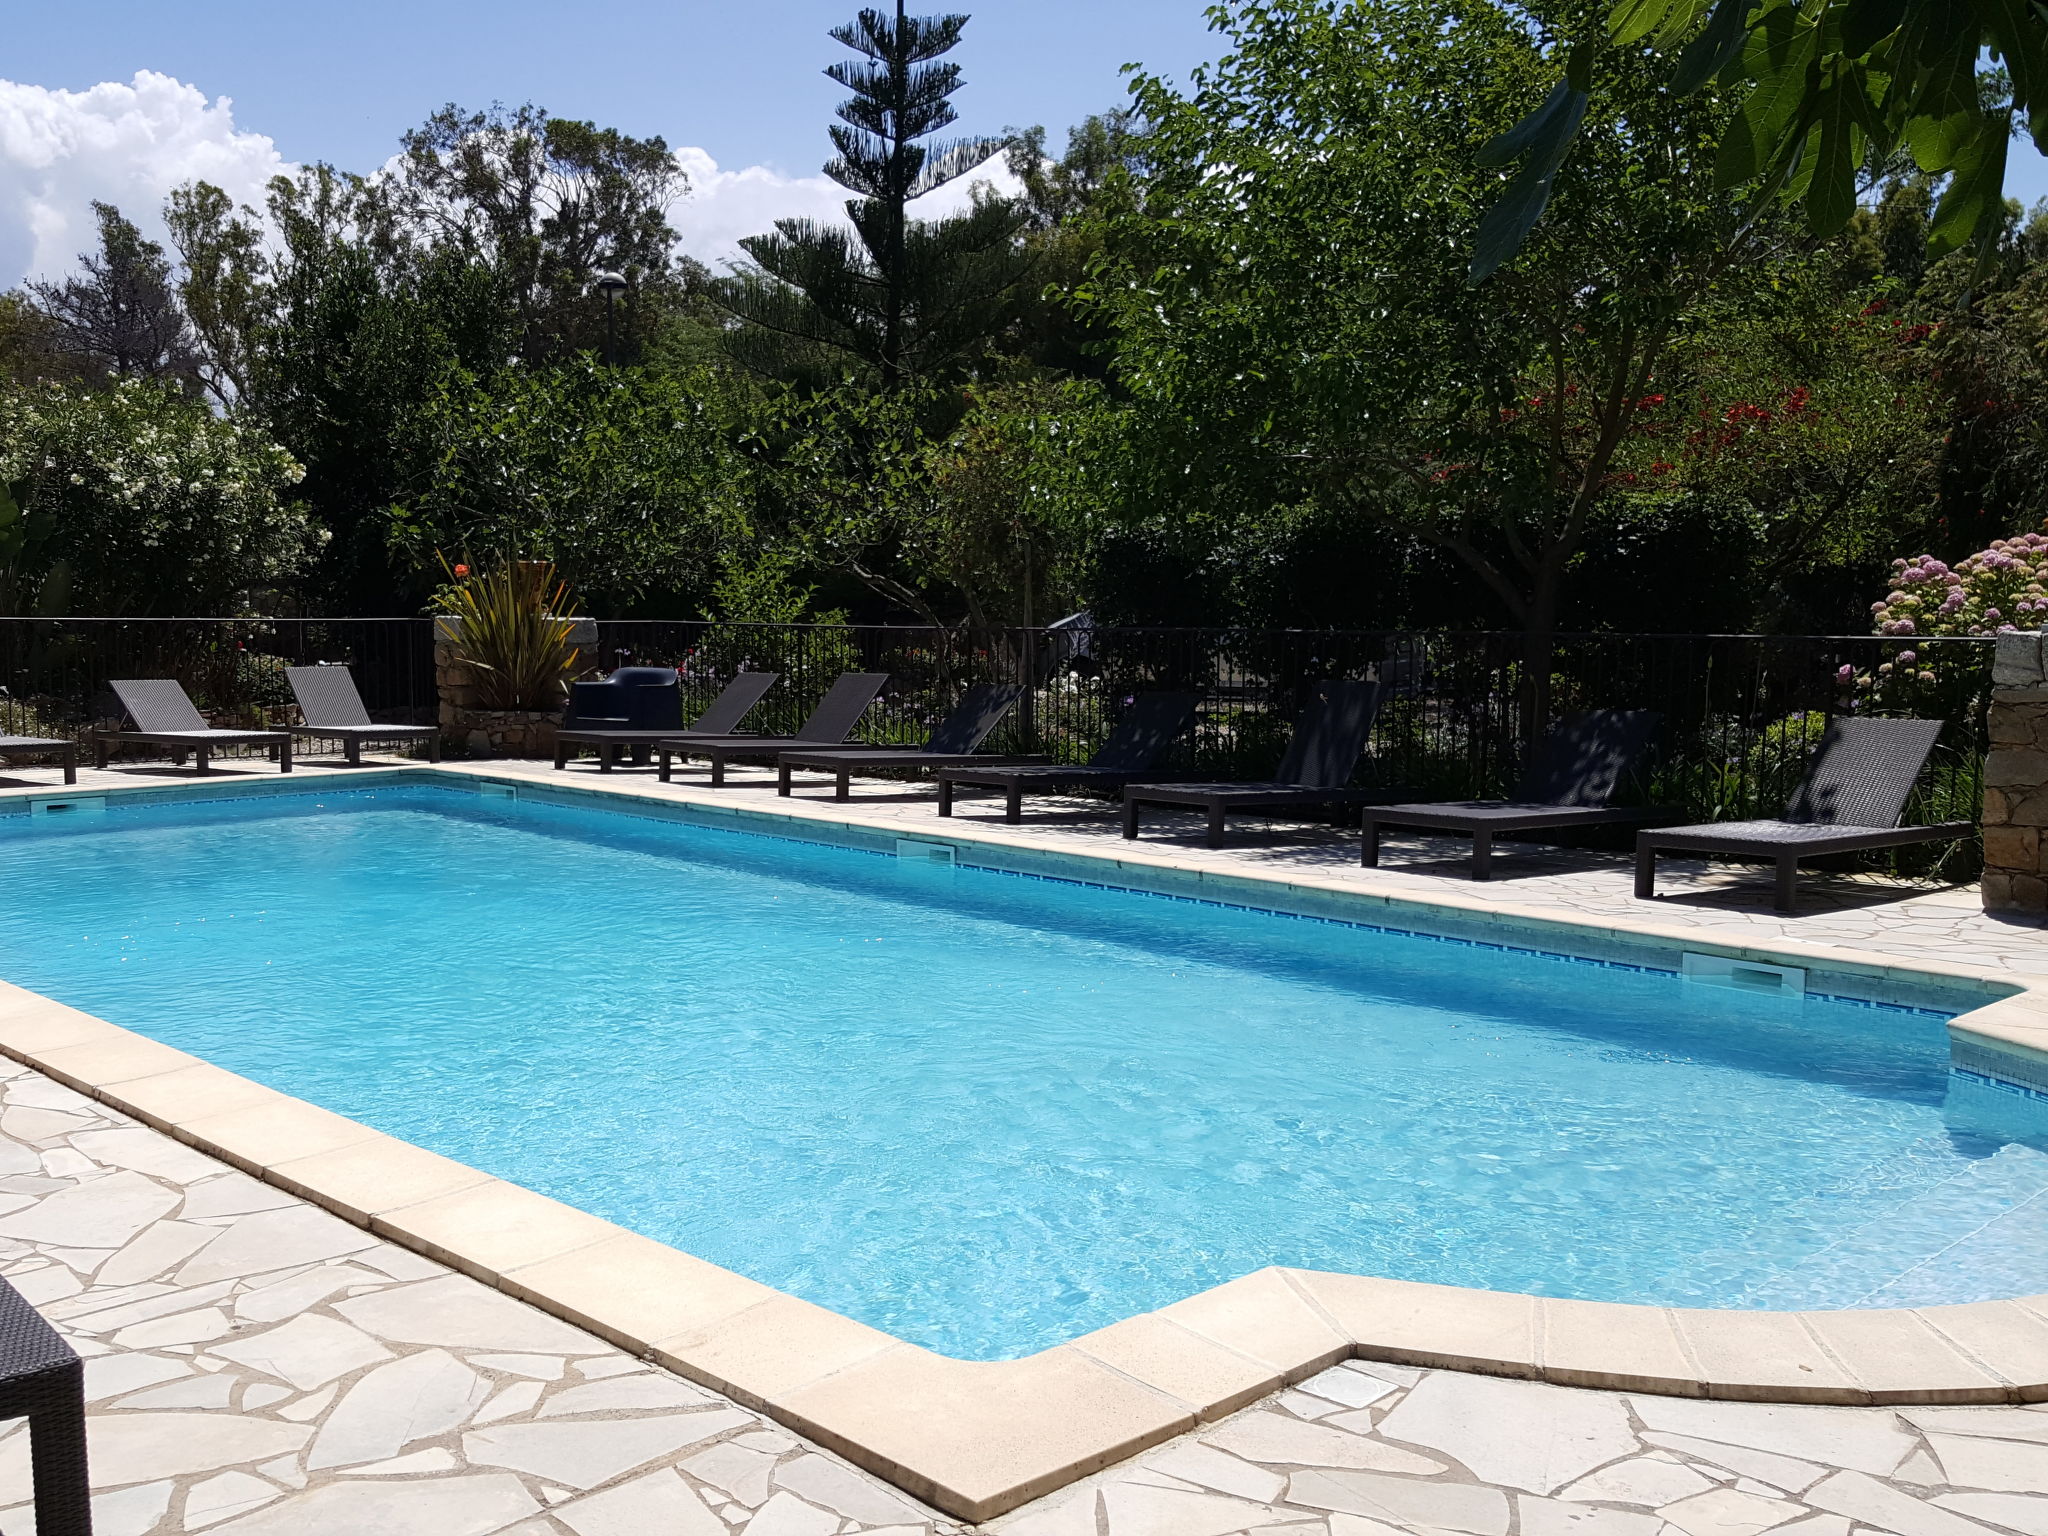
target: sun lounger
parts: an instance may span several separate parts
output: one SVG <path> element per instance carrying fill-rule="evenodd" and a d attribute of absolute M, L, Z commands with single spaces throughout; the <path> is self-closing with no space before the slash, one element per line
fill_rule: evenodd
<path fill-rule="evenodd" d="M 1129 840 L 1138 836 L 1141 807 L 1150 804 L 1190 806 L 1207 812 L 1207 846 L 1221 846 L 1226 816 L 1233 811 L 1290 810 L 1383 802 L 1393 797 L 1390 791 L 1348 788 L 1383 695 L 1378 682 L 1328 681 L 1316 685 L 1314 699 L 1297 720 L 1289 747 L 1273 781 L 1244 783 L 1135 784 L 1125 788 L 1122 835 Z"/>
<path fill-rule="evenodd" d="M 710 763 L 710 787 L 723 787 L 728 761 L 775 761 L 782 751 L 810 747 L 823 749 L 843 744 L 889 679 L 889 674 L 846 674 L 837 678 L 816 707 L 791 737 L 777 737 L 691 734 L 658 742 L 660 782 L 671 782 L 674 758 L 706 758 Z"/>
<path fill-rule="evenodd" d="M 64 781 L 67 785 L 76 785 L 77 753 L 75 741 L 70 740 L 16 736 L 0 736 L 0 760 L 6 760 L 16 756 L 54 756 L 58 758 L 63 771 Z"/>
<path fill-rule="evenodd" d="M 287 675 L 304 723 L 291 729 L 295 738 L 341 740 L 347 763 L 359 766 L 363 744 L 424 744 L 430 761 L 440 761 L 440 729 L 433 726 L 379 724 L 371 720 L 347 666 L 332 665 L 287 668 Z"/>
<path fill-rule="evenodd" d="M 632 748 L 636 763 L 645 764 L 659 741 L 688 734 L 730 735 L 780 678 L 779 672 L 741 671 L 689 727 L 681 723 L 679 677 L 672 668 L 622 667 L 604 681 L 572 684 L 570 705 L 556 739 L 554 767 L 562 770 L 572 747 L 595 746 L 601 771 L 611 772 L 620 746 Z"/>
<path fill-rule="evenodd" d="M 1976 829 L 1971 821 L 1915 826 L 1898 825 L 1907 800 L 1942 728 L 1940 720 L 1845 718 L 1831 724 L 1781 819 L 1660 828 L 1638 833 L 1635 888 L 1637 899 L 1652 900 L 1659 853 L 1703 853 L 1770 862 L 1776 867 L 1775 907 L 1785 913 L 1796 909 L 1798 863 L 1802 858 L 1969 837 Z"/>
<path fill-rule="evenodd" d="M 197 774 L 209 773 L 212 753 L 216 748 L 241 744 L 259 744 L 274 747 L 281 773 L 292 772 L 292 734 L 288 731 L 236 731 L 211 728 L 175 679 L 114 680 L 109 685 L 120 701 L 133 729 L 94 733 L 95 767 L 105 769 L 111 746 L 128 742 L 171 747 L 174 763 L 182 764 L 188 752 L 194 756 Z"/>
<path fill-rule="evenodd" d="M 1154 692 L 1139 695 L 1087 765 L 1034 764 L 942 767 L 935 772 L 939 790 L 938 815 L 951 816 L 957 789 L 961 786 L 997 789 L 1006 794 L 1005 821 L 1019 823 L 1024 794 L 1079 789 L 1118 789 L 1153 773 L 1195 713 L 1199 696 L 1190 692 Z"/>
<path fill-rule="evenodd" d="M 1661 715 L 1650 711 L 1593 711 L 1560 720 L 1533 754 L 1527 768 L 1508 800 L 1372 806 L 1363 813 L 1362 864 L 1377 868 L 1381 828 L 1389 826 L 1464 833 L 1472 837 L 1471 878 L 1488 880 L 1494 839 L 1506 835 L 1540 836 L 1605 825 L 1637 825 L 1674 819 L 1674 813 L 1653 808 L 1613 807 L 1608 803 L 1626 775 L 1645 755 L 1661 723 Z"/>
<path fill-rule="evenodd" d="M 778 756 L 778 794 L 786 796 L 792 792 L 792 770 L 802 769 L 835 775 L 835 800 L 849 799 L 851 773 L 879 769 L 930 769 L 978 761 L 1044 761 L 1040 758 L 981 759 L 975 751 L 1022 697 L 1021 684 L 982 685 L 970 687 L 960 704 L 932 731 L 922 749 L 866 748 L 784 752 Z"/>

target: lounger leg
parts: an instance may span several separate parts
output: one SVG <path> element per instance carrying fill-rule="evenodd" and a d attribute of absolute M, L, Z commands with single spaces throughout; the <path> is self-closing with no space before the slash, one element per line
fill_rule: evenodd
<path fill-rule="evenodd" d="M 714 753 L 710 760 L 710 786 L 716 788 L 722 788 L 725 782 L 726 758 L 721 754 Z"/>
<path fill-rule="evenodd" d="M 613 770 L 615 750 L 613 743 L 605 742 L 599 748 L 600 772 L 608 773 Z"/>
<path fill-rule="evenodd" d="M 1654 847 L 1639 843 L 1636 853 L 1634 895 L 1637 900 L 1654 900 L 1657 851 Z"/>
<path fill-rule="evenodd" d="M 1210 848 L 1218 848 L 1222 845 L 1225 826 L 1225 812 L 1222 804 L 1213 804 L 1208 808 L 1206 838 L 1206 845 Z"/>
<path fill-rule="evenodd" d="M 1361 865 L 1366 868 L 1377 868 L 1379 864 L 1380 844 L 1379 823 L 1367 813 L 1361 820 L 1362 838 Z"/>
<path fill-rule="evenodd" d="M 1020 784 L 1012 783 L 1007 789 L 1005 819 L 1007 823 L 1016 824 L 1021 822 L 1023 791 Z"/>
<path fill-rule="evenodd" d="M 173 751 L 172 757 L 173 767 L 183 767 L 190 754 L 184 750 Z"/>
<path fill-rule="evenodd" d="M 1476 881 L 1490 880 L 1490 872 L 1493 840 L 1490 831 L 1474 831 L 1471 870 L 1471 878 Z"/>
<path fill-rule="evenodd" d="M 1798 865 L 1796 856 L 1788 854 L 1777 857 L 1775 871 L 1775 909 L 1781 912 L 1790 913 L 1796 910 Z"/>
<path fill-rule="evenodd" d="M 96 736 L 93 741 L 94 753 L 94 767 L 98 770 L 106 770 L 109 760 L 109 743 L 103 738 Z"/>
<path fill-rule="evenodd" d="M 84 1407 L 82 1401 L 47 1407 L 30 1417 L 30 1446 L 37 1531 L 45 1536 L 91 1536 L 90 1501 Z"/>
<path fill-rule="evenodd" d="M 345 760 L 349 766 L 361 766 L 361 742 L 354 738 L 350 738 L 344 742 Z"/>
<path fill-rule="evenodd" d="M 1122 836 L 1127 840 L 1135 840 L 1138 836 L 1140 812 L 1140 802 L 1127 794 L 1123 804 L 1122 825 Z"/>
<path fill-rule="evenodd" d="M 665 748 L 659 752 L 658 767 L 658 782 L 667 783 L 672 782 L 673 756 L 669 750 Z"/>
<path fill-rule="evenodd" d="M 778 781 L 777 792 L 779 796 L 788 797 L 791 793 L 791 769 L 790 764 L 778 762 Z"/>
<path fill-rule="evenodd" d="M 70 745 L 63 750 L 61 757 L 65 785 L 75 785 L 77 781 L 77 753 L 75 745 Z"/>
<path fill-rule="evenodd" d="M 846 801 L 850 799 L 850 769 L 841 769 L 836 773 L 835 782 L 834 797 L 835 801 Z"/>
<path fill-rule="evenodd" d="M 438 763 L 442 760 L 442 748 L 440 734 L 437 730 L 426 738 L 429 762 Z"/>
<path fill-rule="evenodd" d="M 953 813 L 953 804 L 954 786 L 951 780 L 942 777 L 938 780 L 937 791 L 937 814 L 941 817 L 950 817 Z"/>
<path fill-rule="evenodd" d="M 280 773 L 285 774 L 293 773 L 294 766 L 292 743 L 288 740 L 278 746 L 278 758 Z"/>
<path fill-rule="evenodd" d="M 565 767 L 567 756 L 569 749 L 568 744 L 558 738 L 554 752 L 553 769 L 561 772 Z"/>
<path fill-rule="evenodd" d="M 210 748 L 200 747 L 195 752 L 195 766 L 197 775 L 207 775 L 210 770 Z"/>
<path fill-rule="evenodd" d="M 646 767 L 651 759 L 651 747 L 644 743 L 635 743 L 632 748 L 632 759 L 634 767 Z"/>

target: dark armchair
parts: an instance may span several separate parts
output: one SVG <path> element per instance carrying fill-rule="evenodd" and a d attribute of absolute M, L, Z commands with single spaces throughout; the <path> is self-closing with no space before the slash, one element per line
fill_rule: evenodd
<path fill-rule="evenodd" d="M 672 669 L 657 667 L 619 667 L 604 681 L 572 683 L 563 729 L 613 729 L 681 730 L 679 675 Z"/>

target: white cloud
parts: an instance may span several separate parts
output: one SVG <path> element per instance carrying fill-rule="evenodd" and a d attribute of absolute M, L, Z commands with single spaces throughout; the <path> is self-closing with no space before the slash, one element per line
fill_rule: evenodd
<path fill-rule="evenodd" d="M 844 223 L 848 191 L 825 176 L 793 177 L 761 165 L 727 172 L 702 148 L 681 148 L 676 153 L 691 183 L 691 195 L 669 212 L 680 237 L 680 249 L 714 268 L 743 256 L 738 243 L 743 237 L 769 231 L 779 218 L 806 217 L 829 223 Z M 969 207 L 972 185 L 986 182 L 1007 193 L 1018 189 L 999 159 L 974 176 L 957 181 L 913 205 L 917 217 L 939 218 Z"/>
<path fill-rule="evenodd" d="M 114 203 L 151 236 L 161 237 L 160 210 L 169 191 L 198 178 L 222 187 L 237 199 L 260 206 L 267 180 L 291 169 L 268 136 L 236 128 L 229 98 L 209 101 L 199 89 L 145 69 L 128 84 L 108 82 L 75 93 L 0 80 L 0 286 L 10 286 L 25 276 L 53 276 L 65 271 L 96 239 L 89 203 L 96 200 Z"/>
<path fill-rule="evenodd" d="M 29 277 L 54 277 L 71 270 L 78 254 L 96 241 L 90 202 L 114 202 L 152 238 L 162 238 L 161 207 L 171 189 L 198 178 L 222 187 L 238 201 L 260 207 L 268 180 L 295 170 L 266 135 L 236 127 L 231 101 L 147 69 L 126 84 L 108 82 L 77 93 L 0 80 L 0 289 Z M 740 256 L 739 239 L 771 229 L 778 219 L 798 216 L 843 223 L 847 191 L 821 174 L 796 177 L 761 165 L 726 171 L 702 148 L 677 151 L 692 190 L 670 213 L 682 250 L 715 267 Z M 967 207 L 973 183 L 986 180 L 1007 191 L 1016 190 L 999 160 L 975 177 L 959 180 L 915 205 L 920 217 L 938 217 Z"/>

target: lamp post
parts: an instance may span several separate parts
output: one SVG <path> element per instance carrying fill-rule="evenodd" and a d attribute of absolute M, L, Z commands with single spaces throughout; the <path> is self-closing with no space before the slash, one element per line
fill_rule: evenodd
<path fill-rule="evenodd" d="M 595 275 L 594 285 L 604 296 L 606 303 L 606 342 L 605 359 L 609 366 L 617 366 L 615 327 L 615 309 L 618 296 L 627 289 L 628 283 L 624 276 L 614 271 L 600 271 Z"/>

